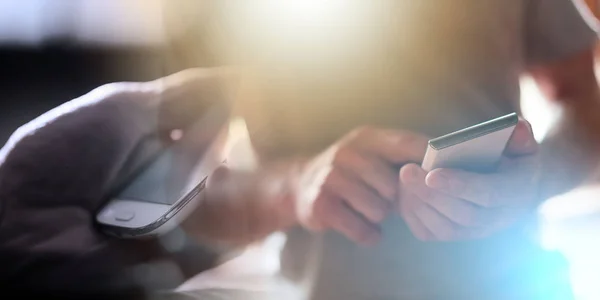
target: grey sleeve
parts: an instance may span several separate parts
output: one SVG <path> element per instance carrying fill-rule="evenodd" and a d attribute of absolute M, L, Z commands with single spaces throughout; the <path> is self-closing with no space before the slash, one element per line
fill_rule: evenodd
<path fill-rule="evenodd" d="M 95 216 L 114 186 L 131 176 L 132 172 L 163 149 L 169 142 L 163 138 L 172 128 L 187 128 L 187 123 L 194 121 L 193 106 L 198 108 L 196 112 L 205 111 L 199 97 L 208 93 L 196 93 L 194 89 L 184 90 L 188 83 L 178 85 L 176 90 L 156 96 L 151 88 L 143 88 L 136 83 L 120 83 L 104 86 L 48 112 L 20 128 L 0 150 L 0 289 L 39 294 L 56 294 L 83 299 L 93 298 L 114 300 L 114 295 L 127 295 L 127 300 L 155 290 L 175 288 L 185 280 L 215 265 L 221 257 L 220 253 L 188 236 L 181 230 L 174 231 L 158 239 L 122 240 L 105 235 L 95 226 Z M 185 115 L 175 113 L 181 110 L 186 111 Z M 169 124 L 159 128 L 157 124 Z"/>
<path fill-rule="evenodd" d="M 526 3 L 526 10 L 524 14 L 525 34 L 525 61 L 526 65 L 534 65 L 560 59 L 583 50 L 589 47 L 596 41 L 597 37 L 595 20 L 583 1 L 577 0 L 528 0 Z"/>

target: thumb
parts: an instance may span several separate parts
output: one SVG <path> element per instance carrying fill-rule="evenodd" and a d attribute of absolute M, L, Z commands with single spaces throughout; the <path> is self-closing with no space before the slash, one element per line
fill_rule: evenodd
<path fill-rule="evenodd" d="M 507 156 L 520 156 L 532 154 L 536 153 L 538 149 L 538 144 L 534 136 L 531 125 L 527 120 L 520 118 L 510 139 L 504 153 Z"/>

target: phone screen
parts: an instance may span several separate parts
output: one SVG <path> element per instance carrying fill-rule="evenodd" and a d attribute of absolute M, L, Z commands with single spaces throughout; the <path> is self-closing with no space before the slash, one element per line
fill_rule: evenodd
<path fill-rule="evenodd" d="M 197 184 L 203 179 L 199 177 L 194 167 L 199 161 L 190 161 L 190 159 L 181 155 L 179 151 L 175 148 L 170 148 L 162 154 L 144 170 L 117 195 L 117 198 L 121 199 L 172 205 L 191 190 Z"/>
<path fill-rule="evenodd" d="M 204 155 L 208 154 L 211 144 L 228 118 L 229 108 L 224 105 L 216 105 L 207 112 L 206 117 L 202 118 L 191 126 L 179 140 L 170 146 L 130 181 L 125 188 L 119 191 L 115 197 L 119 199 L 173 205 L 193 189 L 207 177 L 210 171 L 211 159 L 207 157 L 205 164 L 203 161 Z"/>

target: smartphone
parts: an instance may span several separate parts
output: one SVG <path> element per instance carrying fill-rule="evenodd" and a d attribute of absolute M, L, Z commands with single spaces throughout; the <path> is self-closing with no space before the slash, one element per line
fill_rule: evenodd
<path fill-rule="evenodd" d="M 515 112 L 507 115 L 476 125 L 433 139 L 429 141 L 425 156 L 421 167 L 426 171 L 430 171 L 439 168 L 452 168 L 478 172 L 486 172 L 493 171 L 497 166 L 518 122 L 518 116 Z"/>
<path fill-rule="evenodd" d="M 207 131 L 214 131 L 209 139 L 216 137 L 218 131 L 229 118 L 227 107 L 217 107 L 209 110 L 205 117 L 188 129 L 181 139 L 175 142 L 148 163 L 138 170 L 126 184 L 115 190 L 113 194 L 96 215 L 96 220 L 103 231 L 111 235 L 123 238 L 135 238 L 159 235 L 169 232 L 179 225 L 198 205 L 202 198 L 206 181 L 209 175 L 222 163 L 215 151 L 211 151 L 211 141 L 207 141 Z"/>

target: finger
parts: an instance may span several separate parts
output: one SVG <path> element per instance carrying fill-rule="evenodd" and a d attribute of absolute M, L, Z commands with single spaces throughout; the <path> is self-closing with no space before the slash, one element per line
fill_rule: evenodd
<path fill-rule="evenodd" d="M 416 195 L 415 195 L 410 191 L 406 189 L 401 188 L 399 192 L 398 200 L 399 204 L 398 210 L 400 215 L 416 238 L 422 241 L 429 241 L 434 239 L 434 235 L 428 230 L 414 213 L 414 211 L 419 205 L 423 205 L 420 200 L 416 199 Z"/>
<path fill-rule="evenodd" d="M 466 229 L 454 223 L 431 207 L 425 204 L 416 209 L 414 213 L 424 226 L 432 233 L 436 240 L 441 241 L 453 241 L 466 238 Z"/>
<path fill-rule="evenodd" d="M 422 168 L 415 164 L 407 164 L 400 169 L 400 181 L 402 185 L 409 188 L 421 186 L 425 186 L 425 179 L 428 173 L 422 169 Z"/>
<path fill-rule="evenodd" d="M 327 201 L 322 204 L 325 211 L 325 215 L 321 216 L 329 227 L 343 234 L 348 238 L 353 241 L 360 244 L 369 246 L 378 243 L 381 238 L 381 231 L 377 226 L 369 222 L 356 213 L 351 209 L 339 198 L 332 198 L 331 201 Z"/>
<path fill-rule="evenodd" d="M 473 173 L 465 171 L 453 169 L 437 169 L 428 173 L 425 181 L 428 187 L 456 198 L 460 198 L 479 206 L 488 208 L 501 206 L 502 202 L 497 200 L 499 195 L 496 186 L 507 186 L 501 182 L 504 179 L 496 174 L 483 174 Z"/>
<path fill-rule="evenodd" d="M 464 229 L 464 224 L 470 225 L 472 219 L 479 216 L 478 211 L 473 209 L 468 202 L 445 195 L 429 188 L 425 183 L 427 173 L 417 165 L 410 164 L 403 167 L 400 172 L 400 176 L 402 184 L 402 188 L 413 194 L 415 200 L 422 203 L 414 205 L 414 213 L 425 227 L 439 240 L 449 240 L 457 238 L 457 232 Z M 433 205 L 437 205 L 441 209 L 438 209 Z"/>
<path fill-rule="evenodd" d="M 538 148 L 538 144 L 534 136 L 531 125 L 529 122 L 524 119 L 520 119 L 516 126 L 514 131 L 504 152 L 505 155 L 510 157 L 527 155 L 537 152 Z"/>
<path fill-rule="evenodd" d="M 296 213 L 300 223 L 306 228 L 310 230 L 320 232 L 328 228 L 329 219 L 338 209 L 331 202 L 338 198 L 334 195 L 326 191 L 321 191 L 314 201 L 301 201 L 307 199 L 299 199 L 296 209 Z"/>
<path fill-rule="evenodd" d="M 401 203 L 410 199 L 414 198 L 418 199 L 421 198 L 428 197 L 429 190 L 425 184 L 425 178 L 427 173 L 416 164 L 408 164 L 400 169 L 400 192 L 403 198 L 399 199 Z M 423 201 L 417 200 L 421 203 Z"/>
<path fill-rule="evenodd" d="M 374 127 L 362 127 L 350 134 L 351 139 L 354 146 L 363 151 L 377 156 L 389 163 L 397 165 L 412 162 L 420 163 L 423 159 L 427 147 L 428 139 L 424 136 L 412 132 L 373 128 Z"/>
<path fill-rule="evenodd" d="M 193 69 L 180 72 L 148 83 L 148 85 L 158 92 L 156 96 L 158 115 L 158 129 L 162 131 L 167 131 L 185 128 L 201 117 L 205 115 L 210 108 L 216 105 L 222 105 L 228 112 L 233 102 L 233 93 L 236 77 L 234 73 L 226 69 Z M 219 116 L 220 120 L 226 116 Z"/>
<path fill-rule="evenodd" d="M 369 157 L 368 154 L 362 154 L 348 147 L 344 147 L 337 152 L 333 164 L 337 167 L 354 175 L 359 178 L 362 182 L 376 191 L 382 198 L 390 201 L 394 201 L 396 194 L 397 173 L 391 166 L 387 165 L 377 157 Z"/>
<path fill-rule="evenodd" d="M 422 222 L 413 212 L 403 214 L 403 218 L 413 235 L 418 239 L 422 241 L 430 241 L 435 239 L 434 235 Z"/>
<path fill-rule="evenodd" d="M 463 224 L 471 225 L 473 218 L 480 216 L 479 211 L 473 210 L 462 210 L 467 202 L 449 197 L 428 188 L 425 183 L 426 172 L 416 165 L 411 164 L 401 168 L 401 176 L 403 192 L 411 194 L 413 196 L 402 201 L 412 201 L 412 203 L 408 203 L 409 209 L 419 221 L 412 220 L 412 224 L 422 224 L 429 233 L 430 240 L 446 241 L 459 240 L 478 237 L 478 232 L 480 228 L 473 229 L 465 226 Z M 428 203 L 438 203 L 442 203 L 442 209 L 437 209 Z M 451 205 L 457 202 L 464 206 L 457 206 Z M 476 224 L 487 224 L 483 221 Z M 448 199 L 452 202 L 445 203 Z M 422 231 L 422 229 L 416 229 Z"/>
<path fill-rule="evenodd" d="M 484 227 L 494 222 L 498 218 L 494 208 L 489 209 L 474 205 L 473 203 L 437 192 L 434 191 L 429 194 L 429 197 L 421 199 L 438 212 L 453 222 L 464 227 Z"/>
<path fill-rule="evenodd" d="M 355 178 L 344 173 L 338 169 L 334 169 L 330 173 L 323 187 L 323 189 L 333 194 L 338 196 L 342 199 L 352 208 L 357 212 L 361 214 L 368 220 L 374 223 L 379 223 L 384 219 L 390 207 L 390 203 L 382 199 L 373 191 L 371 190 Z"/>
<path fill-rule="evenodd" d="M 427 174 L 420 167 L 411 164 L 406 166 L 401 169 L 401 177 L 406 189 L 408 189 L 417 196 L 424 202 L 441 214 L 456 224 L 466 227 L 479 227 L 484 226 L 496 219 L 497 212 L 493 209 L 489 209 L 478 206 L 466 200 L 451 196 L 433 189 L 426 185 L 426 178 Z M 415 174 L 413 179 L 408 174 Z"/>

